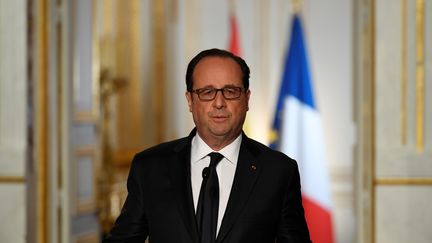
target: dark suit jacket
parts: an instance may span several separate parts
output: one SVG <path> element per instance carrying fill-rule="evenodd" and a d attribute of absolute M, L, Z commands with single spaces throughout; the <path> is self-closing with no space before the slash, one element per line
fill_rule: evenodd
<path fill-rule="evenodd" d="M 265 243 L 284 242 L 297 243 L 310 242 L 309 234 L 304 214 L 301 198 L 299 173 L 296 162 L 282 153 L 273 150 L 243 135 L 237 166 L 230 196 L 216 242 L 221 243 Z M 193 202 L 190 174 L 190 163 L 191 141 L 195 133 L 195 129 L 188 137 L 161 144 L 138 153 L 133 159 L 127 183 L 128 195 L 120 215 L 110 233 L 104 242 L 143 242 L 149 236 L 149 243 L 198 243 L 199 239 Z"/>

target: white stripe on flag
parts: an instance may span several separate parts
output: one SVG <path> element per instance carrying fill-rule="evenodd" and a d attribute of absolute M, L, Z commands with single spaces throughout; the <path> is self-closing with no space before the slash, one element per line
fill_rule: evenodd
<path fill-rule="evenodd" d="M 319 113 L 314 109 L 302 103 L 296 97 L 288 96 L 285 100 L 283 115 L 283 121 L 281 129 L 280 150 L 298 161 L 301 176 L 302 188 L 302 193 L 322 206 L 330 210 L 331 208 L 330 188 L 327 170 L 326 157 L 324 150 L 323 137 L 323 132 L 321 126 L 321 121 Z"/>

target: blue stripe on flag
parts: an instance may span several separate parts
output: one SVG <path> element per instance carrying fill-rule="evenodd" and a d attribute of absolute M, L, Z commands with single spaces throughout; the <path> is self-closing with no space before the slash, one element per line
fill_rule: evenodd
<path fill-rule="evenodd" d="M 289 49 L 285 60 L 284 71 L 282 77 L 281 85 L 274 119 L 272 128 L 276 134 L 280 132 L 281 114 L 283 109 L 284 101 L 288 96 L 292 96 L 296 98 L 301 102 L 315 109 L 315 105 L 311 83 L 308 64 L 301 23 L 299 15 L 294 15 L 291 32 L 291 39 Z M 277 150 L 279 142 L 279 138 L 275 137 L 269 146 Z"/>

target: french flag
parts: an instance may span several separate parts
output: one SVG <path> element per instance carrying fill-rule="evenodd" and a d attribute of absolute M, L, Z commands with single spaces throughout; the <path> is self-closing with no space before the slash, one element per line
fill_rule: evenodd
<path fill-rule="evenodd" d="M 333 243 L 332 210 L 330 186 L 323 141 L 323 135 L 320 115 L 315 104 L 308 64 L 300 17 L 296 14 L 293 19 L 290 46 L 285 60 L 284 69 L 275 115 L 272 127 L 272 134 L 270 147 L 279 150 L 298 161 L 301 178 L 303 204 L 311 238 L 314 243 Z"/>

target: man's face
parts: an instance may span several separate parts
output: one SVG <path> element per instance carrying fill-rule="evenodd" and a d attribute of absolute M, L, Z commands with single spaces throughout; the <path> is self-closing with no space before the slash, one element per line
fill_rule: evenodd
<path fill-rule="evenodd" d="M 232 141 L 240 134 L 248 109 L 248 103 L 251 91 L 247 90 L 246 92 L 243 91 L 238 99 L 228 100 L 224 98 L 222 92 L 217 92 L 214 100 L 208 101 L 201 101 L 196 93 L 185 92 L 188 103 L 189 109 L 193 116 L 197 131 L 204 141 L 210 146 L 214 145 L 208 143 L 218 143 L 223 146 L 227 145 Z M 214 88 L 218 89 L 226 87 L 239 87 L 243 88 L 242 77 L 242 72 L 240 67 L 235 61 L 230 58 L 209 56 L 202 59 L 196 66 L 193 73 L 193 90 L 204 88 Z"/>

